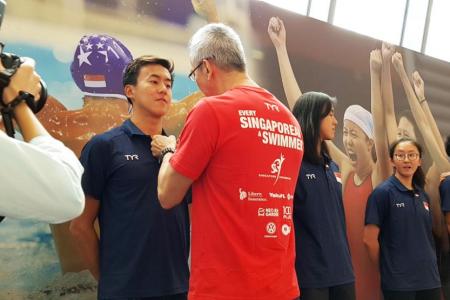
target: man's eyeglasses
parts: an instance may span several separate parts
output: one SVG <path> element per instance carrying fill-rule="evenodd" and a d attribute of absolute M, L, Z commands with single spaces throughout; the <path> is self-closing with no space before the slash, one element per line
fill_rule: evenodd
<path fill-rule="evenodd" d="M 188 76 L 191 80 L 195 82 L 196 81 L 195 76 L 195 71 L 203 64 L 204 60 L 202 60 L 189 74 Z"/>
<path fill-rule="evenodd" d="M 395 158 L 399 161 L 404 161 L 407 157 L 409 161 L 414 161 L 418 159 L 419 158 L 419 154 L 417 153 L 408 153 L 406 154 L 403 153 L 399 154 L 394 154 Z"/>

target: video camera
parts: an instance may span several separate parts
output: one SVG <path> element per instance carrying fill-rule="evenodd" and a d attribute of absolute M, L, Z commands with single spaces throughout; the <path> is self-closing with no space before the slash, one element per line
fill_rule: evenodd
<path fill-rule="evenodd" d="M 11 78 L 19 68 L 23 61 L 23 59 L 15 54 L 3 52 L 4 44 L 0 42 L 0 59 L 5 69 L 0 72 L 0 109 L 6 133 L 11 137 L 14 137 L 14 128 L 12 120 L 14 115 L 14 106 L 23 101 L 25 101 L 31 110 L 35 113 L 39 112 L 45 104 L 48 96 L 47 86 L 43 80 L 40 81 L 41 87 L 40 97 L 38 101 L 35 101 L 34 96 L 25 92 L 20 92 L 19 96 L 9 104 L 5 104 L 2 98 L 4 88 L 5 88 L 9 85 Z M 0 29 L 3 19 L 6 6 L 6 0 L 0 0 Z"/>

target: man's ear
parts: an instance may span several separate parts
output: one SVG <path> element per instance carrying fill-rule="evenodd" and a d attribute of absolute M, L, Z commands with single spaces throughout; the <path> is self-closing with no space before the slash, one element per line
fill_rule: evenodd
<path fill-rule="evenodd" d="M 215 67 L 215 65 L 209 60 L 205 59 L 203 65 L 204 63 L 204 70 L 206 73 L 208 81 L 209 80 L 211 79 L 212 74 Z"/>
<path fill-rule="evenodd" d="M 124 89 L 125 96 L 131 100 L 132 102 L 134 98 L 134 86 L 128 84 L 128 85 L 125 86 Z"/>

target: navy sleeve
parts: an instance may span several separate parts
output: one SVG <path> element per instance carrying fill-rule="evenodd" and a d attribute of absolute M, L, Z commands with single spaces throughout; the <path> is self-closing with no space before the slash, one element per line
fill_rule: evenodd
<path fill-rule="evenodd" d="M 89 195 L 100 201 L 107 179 L 107 168 L 111 150 L 111 146 L 107 139 L 102 135 L 98 135 L 93 138 L 86 144 L 81 153 L 80 160 L 84 168 L 84 172 L 82 178 L 82 185 L 85 195 Z"/>
<path fill-rule="evenodd" d="M 440 185 L 439 189 L 440 193 L 441 203 L 442 210 L 444 213 L 449 212 L 450 212 L 450 177 L 447 177 Z"/>
<path fill-rule="evenodd" d="M 365 219 L 365 225 L 372 224 L 380 226 L 383 222 L 384 218 L 386 214 L 385 204 L 389 199 L 389 193 L 385 190 L 380 188 L 376 188 L 369 196 L 366 208 Z"/>

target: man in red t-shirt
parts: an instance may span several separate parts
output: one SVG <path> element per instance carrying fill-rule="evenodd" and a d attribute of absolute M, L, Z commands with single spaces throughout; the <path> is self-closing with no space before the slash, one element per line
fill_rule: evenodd
<path fill-rule="evenodd" d="M 152 150 L 156 153 L 161 152 L 162 165 L 159 173 L 158 196 L 163 208 L 171 208 L 179 203 L 192 183 L 193 196 L 192 211 L 192 258 L 189 300 L 222 299 L 291 300 L 299 296 L 294 264 L 295 248 L 292 218 L 293 196 L 303 152 L 303 142 L 300 128 L 295 118 L 272 94 L 260 87 L 247 75 L 245 57 L 240 39 L 232 29 L 222 24 L 208 24 L 196 32 L 190 42 L 190 58 L 193 69 L 190 75 L 196 82 L 206 97 L 193 108 L 188 117 L 175 152 L 175 137 L 153 137 Z"/>

